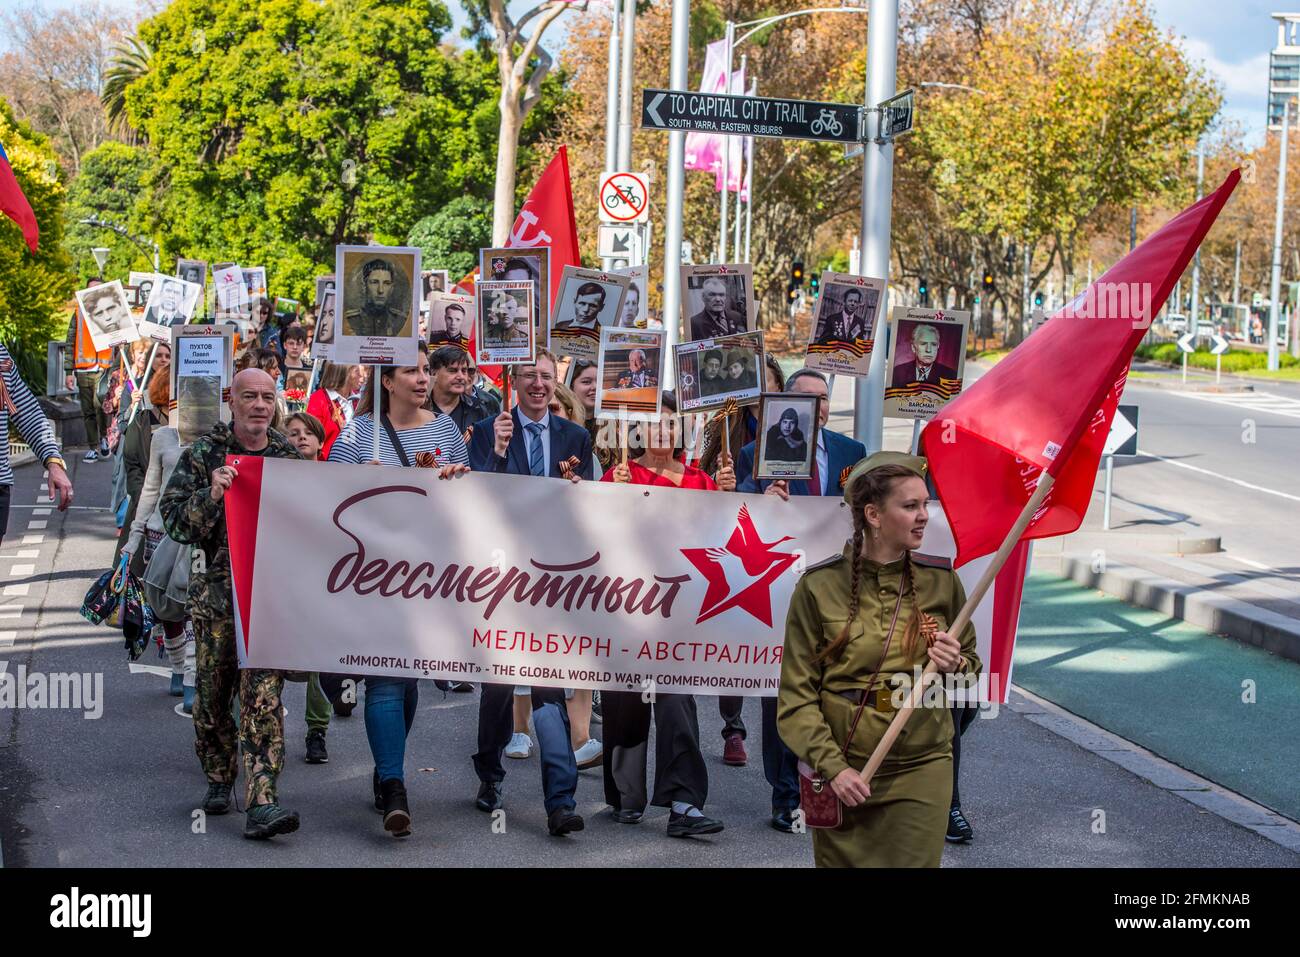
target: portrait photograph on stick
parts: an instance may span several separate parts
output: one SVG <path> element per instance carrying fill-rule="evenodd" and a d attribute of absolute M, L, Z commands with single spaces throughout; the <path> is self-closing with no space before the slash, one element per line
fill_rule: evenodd
<path fill-rule="evenodd" d="M 660 412 L 662 394 L 663 342 L 663 330 L 628 330 L 615 327 L 606 327 L 601 330 L 598 366 L 598 384 L 595 411 L 596 417 L 656 419 Z"/>
<path fill-rule="evenodd" d="M 628 288 L 623 300 L 623 305 L 614 324 L 621 328 L 643 328 L 662 327 L 662 323 L 651 324 L 648 317 L 647 279 L 648 269 L 644 265 L 610 270 L 610 274 L 627 277 L 629 281 Z"/>
<path fill-rule="evenodd" d="M 599 353 L 601 328 L 616 324 L 630 280 L 626 277 L 600 271 L 566 266 L 563 271 L 555 308 L 552 312 L 548 346 L 555 353 L 595 362 Z"/>
<path fill-rule="evenodd" d="M 132 270 L 129 274 L 127 289 L 128 301 L 135 310 L 142 314 L 147 305 L 154 285 L 162 275 L 157 273 Z"/>
<path fill-rule="evenodd" d="M 202 287 L 206 285 L 208 266 L 207 261 L 194 259 L 178 258 L 176 267 L 175 276 L 187 282 L 195 283 Z"/>
<path fill-rule="evenodd" d="M 140 338 L 123 285 L 119 279 L 75 292 L 77 302 L 90 334 L 96 351 L 102 351 L 124 343 L 135 341 Z"/>
<path fill-rule="evenodd" d="M 768 480 L 799 480 L 811 478 L 820 418 L 819 409 L 820 395 L 804 393 L 764 393 L 760 400 L 755 455 L 755 479 L 759 481 Z"/>
<path fill-rule="evenodd" d="M 822 276 L 820 291 L 814 310 L 811 335 L 806 354 L 805 366 L 829 374 L 864 376 L 868 374 L 885 286 L 884 280 L 826 271 Z"/>
<path fill-rule="evenodd" d="M 346 363 L 412 365 L 417 362 L 421 250 L 415 247 L 337 246 L 336 251 L 336 325 L 332 360 Z"/>
<path fill-rule="evenodd" d="M 421 312 L 427 313 L 431 310 L 432 294 L 447 292 L 449 284 L 449 271 L 444 269 L 424 269 L 421 273 Z"/>
<path fill-rule="evenodd" d="M 756 327 L 757 303 L 753 293 L 752 265 L 747 264 L 681 265 L 681 307 L 685 333 L 690 341 L 709 339 L 751 331 Z"/>
<path fill-rule="evenodd" d="M 476 284 L 475 364 L 503 364 L 534 361 L 536 347 L 535 328 L 530 320 L 535 292 L 534 284 L 530 280 L 500 281 L 482 281 Z"/>
<path fill-rule="evenodd" d="M 210 431 L 219 422 L 229 422 L 229 408 L 226 401 L 233 376 L 234 329 L 229 324 L 207 325 L 192 324 L 172 327 L 171 398 L 168 424 L 177 429 L 181 444 L 186 445 Z"/>
<path fill-rule="evenodd" d="M 680 343 L 674 347 L 677 373 L 677 394 L 680 412 L 697 411 L 722 407 L 730 398 L 743 405 L 756 403 L 763 389 L 764 352 L 762 331 L 757 331 L 731 336 Z"/>
<path fill-rule="evenodd" d="M 469 335 L 472 330 L 476 312 L 476 296 L 442 292 L 434 292 L 430 298 L 430 311 L 428 323 L 429 335 L 428 341 L 430 346 L 435 348 L 442 345 L 455 344 L 469 352 Z"/>
<path fill-rule="evenodd" d="M 890 337 L 891 344 L 884 390 L 884 416 L 897 418 L 929 419 L 946 403 L 961 391 L 970 313 L 900 306 L 895 309 L 891 320 Z"/>
<path fill-rule="evenodd" d="M 480 281 L 532 281 L 535 287 L 532 310 L 535 341 L 545 341 L 550 317 L 550 246 L 507 248 L 497 247 L 480 249 Z"/>

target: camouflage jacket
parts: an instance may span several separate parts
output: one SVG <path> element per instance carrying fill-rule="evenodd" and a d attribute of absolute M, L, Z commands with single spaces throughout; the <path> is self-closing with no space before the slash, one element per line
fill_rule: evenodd
<path fill-rule="evenodd" d="M 273 430 L 268 432 L 269 445 L 261 451 L 249 452 L 240 445 L 228 425 L 220 422 L 211 432 L 199 438 L 181 454 L 158 506 L 168 536 L 179 543 L 197 545 L 195 553 L 190 577 L 188 610 L 193 616 L 211 620 L 233 618 L 232 587 L 224 509 L 224 502 L 211 499 L 211 473 L 223 464 L 228 454 L 253 455 L 282 458 L 300 458 L 299 454 L 283 435 Z"/>

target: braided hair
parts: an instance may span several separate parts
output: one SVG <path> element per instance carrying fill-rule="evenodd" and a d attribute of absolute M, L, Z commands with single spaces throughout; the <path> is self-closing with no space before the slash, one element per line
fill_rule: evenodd
<path fill-rule="evenodd" d="M 817 660 L 823 664 L 839 661 L 848 643 L 853 622 L 857 619 L 860 606 L 860 587 L 864 561 L 863 554 L 867 528 L 864 510 L 867 503 L 882 507 L 898 481 L 916 476 L 916 472 L 903 466 L 890 464 L 874 468 L 853 480 L 848 490 L 848 500 L 852 511 L 854 526 L 851 543 L 852 569 L 848 618 L 837 637 L 817 655 Z M 909 659 L 913 656 L 920 632 L 920 614 L 910 553 L 904 549 L 900 587 L 903 597 L 909 599 L 911 613 L 904 635 L 903 647 Z"/>

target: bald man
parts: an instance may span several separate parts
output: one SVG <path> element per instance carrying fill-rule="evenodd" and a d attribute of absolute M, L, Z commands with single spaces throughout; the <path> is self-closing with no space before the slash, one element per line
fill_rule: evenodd
<path fill-rule="evenodd" d="M 159 505 L 167 534 L 177 542 L 195 546 L 187 606 L 195 632 L 197 675 L 193 717 L 197 754 L 209 785 L 201 806 L 208 815 L 228 812 L 242 741 L 247 803 L 245 837 L 261 840 L 298 829 L 299 815 L 277 804 L 276 781 L 283 762 L 282 672 L 240 670 L 236 653 L 231 577 L 223 497 L 238 479 L 238 469 L 227 461 L 228 456 L 301 458 L 286 438 L 269 427 L 276 408 L 276 382 L 264 371 L 251 367 L 234 376 L 229 401 L 232 417 L 230 425 L 219 423 L 182 453 Z M 231 707 L 238 694 L 240 727 L 236 729 Z"/>

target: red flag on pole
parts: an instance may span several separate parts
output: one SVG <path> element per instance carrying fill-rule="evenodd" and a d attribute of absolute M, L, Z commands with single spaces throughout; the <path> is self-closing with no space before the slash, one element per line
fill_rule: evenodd
<path fill-rule="evenodd" d="M 969 388 L 945 406 L 923 431 L 921 442 L 957 544 L 956 565 L 997 550 L 1027 504 L 1044 470 L 1056 480 L 1022 536 L 1022 540 L 1072 533 L 1080 526 L 1092 497 L 1097 467 L 1136 348 L 1237 184 L 1240 173 L 1234 170 L 1216 191 L 1186 209 L 1134 249 Z"/>
<path fill-rule="evenodd" d="M 37 252 L 39 237 L 39 227 L 34 213 L 15 176 L 2 145 L 0 145 L 0 212 L 12 220 L 19 226 L 27 246 L 32 253 Z"/>

